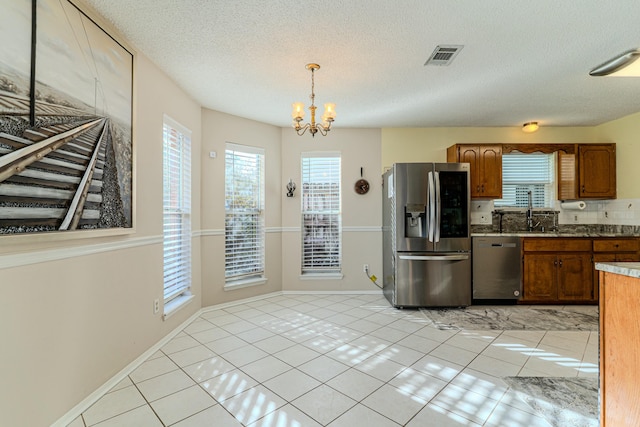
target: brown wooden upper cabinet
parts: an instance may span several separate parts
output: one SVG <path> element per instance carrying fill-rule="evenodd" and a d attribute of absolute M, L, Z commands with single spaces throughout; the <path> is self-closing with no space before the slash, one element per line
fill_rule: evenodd
<path fill-rule="evenodd" d="M 610 144 L 578 144 L 577 149 L 573 152 L 558 151 L 558 200 L 584 199 L 616 199 L 616 160 L 615 143 Z"/>
<path fill-rule="evenodd" d="M 578 198 L 616 198 L 616 159 L 615 144 L 606 144 L 600 145 L 592 144 L 586 145 L 578 145 L 579 185 L 579 193 Z"/>
<path fill-rule="evenodd" d="M 447 148 L 447 162 L 462 162 L 470 164 L 471 198 L 483 198 L 498 199 L 502 198 L 502 145 L 498 144 L 494 145 L 474 145 L 458 144 Z"/>

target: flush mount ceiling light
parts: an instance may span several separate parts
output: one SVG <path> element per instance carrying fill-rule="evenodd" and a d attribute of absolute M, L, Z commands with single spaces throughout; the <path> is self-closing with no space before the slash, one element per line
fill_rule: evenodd
<path fill-rule="evenodd" d="M 315 94 L 314 93 L 314 74 L 316 70 L 320 69 L 320 65 L 314 63 L 306 64 L 306 69 L 311 71 L 311 93 L 310 97 L 311 101 L 311 105 L 309 109 L 311 112 L 311 122 L 303 125 L 301 123 L 304 117 L 304 104 L 300 102 L 294 103 L 292 115 L 294 128 L 299 135 L 303 135 L 308 128 L 313 138 L 318 131 L 324 136 L 329 132 L 331 125 L 335 118 L 335 104 L 331 103 L 325 103 L 324 106 L 325 110 L 322 119 L 322 123 L 316 123 L 315 118 L 315 113 L 317 108 L 314 103 Z"/>
<path fill-rule="evenodd" d="M 640 77 L 640 61 L 636 61 L 640 56 L 640 49 L 633 49 L 627 51 L 620 55 L 602 64 L 590 71 L 590 76 L 613 76 Z"/>
<path fill-rule="evenodd" d="M 534 122 L 536 121 L 532 122 L 528 122 L 524 124 L 522 128 L 523 132 L 530 133 L 536 132 L 539 128 L 539 126 L 538 122 Z"/>

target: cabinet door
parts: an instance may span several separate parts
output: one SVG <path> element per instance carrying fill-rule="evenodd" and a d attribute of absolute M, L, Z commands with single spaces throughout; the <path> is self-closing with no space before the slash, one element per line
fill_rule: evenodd
<path fill-rule="evenodd" d="M 576 164 L 576 153 L 566 153 L 562 151 L 558 151 L 557 156 L 558 166 L 557 164 L 558 198 L 560 200 L 573 200 L 578 198 L 578 188 Z"/>
<path fill-rule="evenodd" d="M 578 146 L 579 160 L 579 198 L 616 198 L 616 156 L 614 144 L 586 144 Z"/>
<path fill-rule="evenodd" d="M 458 161 L 461 162 L 470 164 L 470 181 L 471 189 L 470 194 L 471 198 L 476 198 L 481 197 L 481 184 L 479 176 L 480 161 L 479 160 L 479 148 L 476 146 L 467 146 L 461 145 L 459 148 L 459 154 Z"/>
<path fill-rule="evenodd" d="M 563 254 L 558 257 L 558 300 L 591 300 L 594 298 L 593 291 L 593 282 L 591 256 L 590 254 Z"/>
<path fill-rule="evenodd" d="M 480 165 L 479 170 L 479 174 L 481 197 L 486 198 L 502 198 L 502 147 L 499 145 L 489 146 L 481 145 L 479 148 L 479 159 Z"/>
<path fill-rule="evenodd" d="M 556 255 L 542 254 L 524 254 L 523 285 L 523 300 L 538 301 L 552 301 L 557 299 L 557 259 Z"/>

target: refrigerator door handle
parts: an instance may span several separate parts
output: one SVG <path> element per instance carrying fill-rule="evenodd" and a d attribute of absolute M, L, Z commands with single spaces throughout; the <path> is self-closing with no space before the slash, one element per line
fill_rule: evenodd
<path fill-rule="evenodd" d="M 427 224 L 428 228 L 428 242 L 434 242 L 434 233 L 435 223 L 434 225 L 435 217 L 435 203 L 434 172 L 430 171 L 428 174 L 428 199 L 429 208 Z"/>
<path fill-rule="evenodd" d="M 435 210 L 436 214 L 434 221 L 435 228 L 435 232 L 434 241 L 439 243 L 440 239 L 440 234 L 441 212 L 441 208 L 440 187 L 439 172 L 434 172 L 434 176 L 435 198 L 436 199 L 435 206 Z"/>
<path fill-rule="evenodd" d="M 401 260 L 426 261 L 430 261 L 453 260 L 465 260 L 469 259 L 469 254 L 454 254 L 450 255 L 400 255 L 399 258 Z"/>

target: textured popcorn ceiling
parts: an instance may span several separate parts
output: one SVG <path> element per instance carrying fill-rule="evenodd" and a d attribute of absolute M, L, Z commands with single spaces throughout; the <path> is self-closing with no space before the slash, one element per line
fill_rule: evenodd
<path fill-rule="evenodd" d="M 316 73 L 316 104 L 337 103 L 336 127 L 516 126 L 535 119 L 545 126 L 592 126 L 640 111 L 640 78 L 589 77 L 588 72 L 597 65 L 629 49 L 640 47 L 640 0 L 535 0 L 332 0 L 235 0 L 84 0 L 122 33 L 131 45 L 153 61 L 198 102 L 208 108 L 280 126 L 289 126 L 292 101 L 309 102 L 311 73 L 304 66 L 314 61 L 323 67 Z M 443 67 L 423 65 L 438 44 L 465 45 L 451 65 Z"/>

